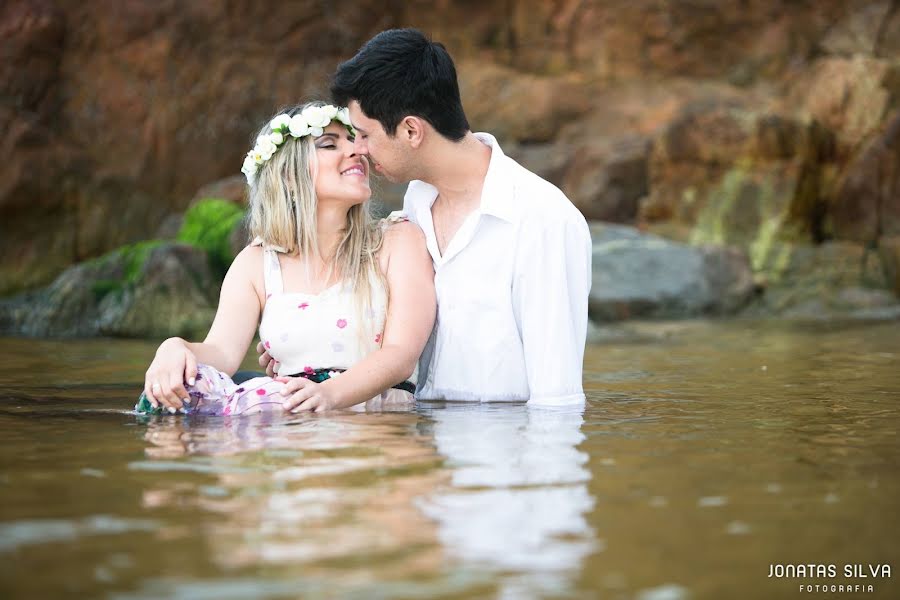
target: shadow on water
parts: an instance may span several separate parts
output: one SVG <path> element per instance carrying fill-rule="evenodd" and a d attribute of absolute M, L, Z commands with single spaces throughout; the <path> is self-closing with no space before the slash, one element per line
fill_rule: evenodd
<path fill-rule="evenodd" d="M 128 412 L 154 347 L 144 342 L 1 340 L 0 346 L 0 586 L 4 597 L 208 598 L 640 598 L 796 597 L 799 581 L 767 578 L 770 563 L 897 563 L 900 546 L 891 532 L 897 522 L 900 325 L 701 323 L 640 325 L 634 336 L 587 348 L 585 378 L 588 403 L 584 409 L 543 409 L 524 406 L 421 403 L 414 411 L 254 417 L 147 417 Z M 891 580 L 869 579 L 876 598 L 896 595 Z"/>

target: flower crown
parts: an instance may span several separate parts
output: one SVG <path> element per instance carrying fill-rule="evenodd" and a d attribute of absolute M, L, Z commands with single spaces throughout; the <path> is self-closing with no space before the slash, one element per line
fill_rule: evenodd
<path fill-rule="evenodd" d="M 285 113 L 277 115 L 269 123 L 272 133 L 260 135 L 257 139 L 254 148 L 248 152 L 244 160 L 241 170 L 246 176 L 248 185 L 252 185 L 259 167 L 269 160 L 283 143 L 287 134 L 297 139 L 307 135 L 318 137 L 322 135 L 325 128 L 334 120 L 340 121 L 352 135 L 356 134 L 350 122 L 349 112 L 346 107 L 340 108 L 330 105 L 312 105 L 305 108 L 298 114 L 291 116 Z"/>

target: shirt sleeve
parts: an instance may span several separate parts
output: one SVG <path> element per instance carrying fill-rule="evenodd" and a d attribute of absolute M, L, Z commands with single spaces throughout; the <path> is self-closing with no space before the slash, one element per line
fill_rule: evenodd
<path fill-rule="evenodd" d="M 529 405 L 567 405 L 585 402 L 582 381 L 583 361 L 587 330 L 588 296 L 590 291 L 592 246 L 589 230 L 582 216 L 573 210 L 575 214 L 564 219 L 523 224 L 516 260 L 513 295 L 513 306 L 523 345 L 529 392 Z"/>

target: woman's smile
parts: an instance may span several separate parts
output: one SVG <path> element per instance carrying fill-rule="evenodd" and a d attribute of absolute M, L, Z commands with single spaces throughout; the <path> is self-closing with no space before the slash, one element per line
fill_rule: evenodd
<path fill-rule="evenodd" d="M 346 176 L 367 177 L 366 170 L 362 163 L 358 163 L 341 172 L 341 176 Z"/>

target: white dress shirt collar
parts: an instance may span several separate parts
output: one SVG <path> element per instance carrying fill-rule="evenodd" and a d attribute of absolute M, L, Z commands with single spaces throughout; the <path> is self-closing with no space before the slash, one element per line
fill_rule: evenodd
<path fill-rule="evenodd" d="M 512 165 L 494 136 L 488 133 L 476 132 L 474 136 L 491 149 L 491 157 L 482 190 L 480 205 L 476 212 L 493 216 L 511 223 L 516 222 L 520 216 L 515 202 L 513 187 L 509 185 L 509 170 Z M 405 199 L 417 206 L 432 206 L 438 194 L 437 187 L 422 181 L 412 181 Z"/>

